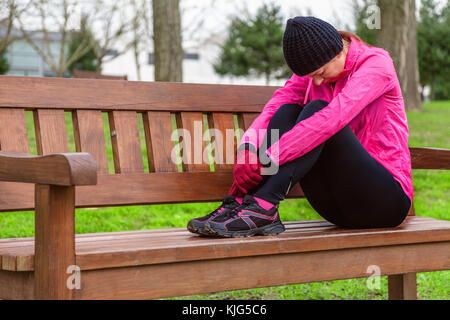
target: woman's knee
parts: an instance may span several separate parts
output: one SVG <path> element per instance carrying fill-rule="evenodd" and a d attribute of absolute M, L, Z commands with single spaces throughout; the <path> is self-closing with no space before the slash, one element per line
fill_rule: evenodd
<path fill-rule="evenodd" d="M 351 211 L 345 211 L 347 214 L 346 219 L 349 223 L 345 227 L 354 228 L 359 228 L 363 229 L 368 228 L 394 228 L 399 226 L 404 221 L 408 214 L 410 200 L 396 199 L 393 201 L 383 201 L 388 202 L 386 206 L 373 206 L 370 208 L 362 210 L 365 214 L 358 210 L 355 214 L 351 214 Z"/>
<path fill-rule="evenodd" d="M 287 126 L 291 127 L 295 124 L 295 120 L 302 109 L 301 105 L 295 104 L 284 104 L 278 109 L 272 117 L 269 123 L 268 128 L 274 128 L 281 129 Z"/>
<path fill-rule="evenodd" d="M 314 113 L 319 111 L 326 107 L 328 104 L 328 102 L 324 100 L 320 99 L 316 99 L 311 101 L 307 104 L 304 107 L 302 111 L 299 115 L 297 119 L 297 123 L 312 116 Z"/>
<path fill-rule="evenodd" d="M 405 220 L 408 215 L 408 214 L 410 207 L 411 202 L 409 198 L 408 198 L 405 194 L 401 203 L 397 209 L 390 215 L 386 222 L 384 227 L 396 227 L 400 225 Z"/>
<path fill-rule="evenodd" d="M 294 127 L 296 123 L 295 121 L 302 109 L 300 105 L 296 104 L 284 104 L 279 108 L 271 118 L 268 124 L 267 129 L 261 148 L 265 151 L 285 133 Z"/>

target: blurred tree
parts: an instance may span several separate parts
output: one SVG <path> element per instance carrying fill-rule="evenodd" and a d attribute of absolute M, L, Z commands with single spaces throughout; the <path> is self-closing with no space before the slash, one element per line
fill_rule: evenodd
<path fill-rule="evenodd" d="M 369 44 L 373 46 L 377 46 L 376 40 L 377 32 L 376 28 L 372 27 L 370 21 L 368 20 L 374 13 L 372 9 L 376 5 L 376 1 L 372 0 L 362 0 L 362 2 L 356 0 L 352 0 L 352 6 L 355 24 L 356 25 L 355 32 L 362 40 Z"/>
<path fill-rule="evenodd" d="M 185 52 L 191 52 L 200 50 L 206 46 L 216 43 L 222 34 L 221 28 L 211 28 L 205 25 L 215 17 L 220 10 L 217 6 L 218 0 L 205 0 L 201 1 L 195 0 L 182 0 L 180 3 L 180 13 L 182 21 L 182 26 L 181 30 L 183 42 L 183 48 Z"/>
<path fill-rule="evenodd" d="M 15 18 L 19 23 L 21 32 L 24 38 L 36 51 L 48 66 L 55 72 L 57 76 L 62 77 L 72 62 L 85 53 L 81 50 L 76 51 L 77 56 L 72 56 L 67 62 L 66 55 L 67 43 L 69 40 L 69 30 L 67 26 L 68 21 L 73 14 L 73 7 L 68 0 L 63 0 L 59 3 L 50 3 L 45 0 L 32 0 L 29 8 L 19 13 L 15 11 Z M 59 39 L 56 40 L 53 33 L 48 30 L 48 23 L 51 21 L 50 16 L 55 17 L 55 11 L 61 15 L 57 18 L 62 18 L 63 23 L 59 25 Z M 41 20 L 42 30 L 32 31 L 29 28 L 24 26 L 29 24 L 25 21 L 38 16 Z M 59 42 L 59 60 L 55 59 L 56 50 L 51 50 L 53 42 Z M 62 9 L 59 12 L 55 9 Z"/>
<path fill-rule="evenodd" d="M 247 77 L 252 75 L 265 77 L 266 84 L 268 84 L 272 78 L 280 79 L 289 77 L 293 73 L 288 68 L 285 62 L 282 50 L 282 42 L 284 30 L 284 19 L 280 12 L 280 7 L 274 4 L 268 5 L 266 4 L 259 8 L 255 17 L 246 18 L 234 17 L 229 28 L 228 38 L 221 47 L 221 53 L 218 61 L 213 65 L 215 72 L 222 76 L 227 75 L 238 77 Z"/>
<path fill-rule="evenodd" d="M 1 53 L 0 56 L 0 74 L 5 74 L 9 71 L 10 65 L 7 60 L 4 53 Z"/>
<path fill-rule="evenodd" d="M 380 8 L 381 26 L 377 33 L 377 46 L 383 48 L 389 52 L 394 63 L 402 91 L 406 109 L 411 110 L 423 110 L 419 90 L 419 73 L 418 68 L 417 45 L 416 19 L 415 8 L 415 0 L 378 0 L 377 4 Z"/>
<path fill-rule="evenodd" d="M 131 21 L 131 31 L 132 37 L 130 42 L 129 42 L 133 52 L 137 76 L 137 80 L 141 82 L 141 65 L 140 61 L 139 56 L 142 52 L 147 52 L 147 51 L 152 39 L 150 21 L 151 17 L 149 15 L 151 11 L 149 1 L 145 0 L 130 0 L 130 4 L 133 12 L 133 17 Z"/>
<path fill-rule="evenodd" d="M 22 38 L 12 34 L 15 14 L 19 14 L 30 6 L 33 0 L 29 0 L 24 6 L 19 6 L 19 2 L 16 0 L 4 0 L 0 2 L 0 56 L 4 53 L 9 45 L 16 40 L 20 39 Z"/>
<path fill-rule="evenodd" d="M 111 2 L 102 0 L 91 0 L 86 4 L 74 2 L 84 10 L 86 29 L 93 31 L 95 30 L 95 37 L 90 37 L 86 38 L 90 41 L 90 46 L 94 53 L 98 62 L 95 72 L 101 72 L 103 64 L 111 61 L 126 53 L 130 49 L 134 49 L 134 55 L 137 56 L 136 50 L 141 50 L 140 43 L 147 43 L 149 37 L 147 33 L 148 22 L 146 20 L 148 11 L 146 8 L 147 0 L 116 0 Z M 138 78 L 140 76 L 139 67 L 138 68 Z M 141 25 L 143 28 L 136 28 Z M 113 55 L 111 49 L 114 48 Z M 57 0 L 60 1 L 68 1 L 66 0 Z"/>
<path fill-rule="evenodd" d="M 97 47 L 96 41 L 87 23 L 88 18 L 89 17 L 83 14 L 80 20 L 80 29 L 71 31 L 70 38 L 70 42 L 68 46 L 68 56 L 70 57 L 75 55 L 79 57 L 67 68 L 72 74 L 74 69 L 79 70 L 88 71 L 92 71 L 99 72 L 98 67 L 99 63 L 92 44 L 94 43 Z M 82 55 L 76 55 L 76 50 L 81 50 L 86 53 Z M 87 50 L 86 50 L 82 47 L 87 47 Z"/>
<path fill-rule="evenodd" d="M 93 50 L 97 58 L 97 71 L 101 70 L 102 63 L 106 62 L 105 57 L 109 55 L 109 61 L 116 58 L 127 51 L 131 47 L 130 43 L 126 43 L 122 50 L 117 50 L 115 55 L 110 55 L 110 48 L 130 30 L 131 23 L 127 19 L 124 8 L 128 4 L 127 0 L 116 0 L 112 3 L 102 0 L 94 0 L 87 2 L 81 2 L 74 0 L 30 0 L 30 6 L 22 11 L 15 11 L 14 18 L 18 21 L 20 30 L 24 38 L 36 51 L 47 65 L 60 77 L 67 72 L 73 63 L 85 55 L 88 51 Z M 85 9 L 84 13 L 86 29 L 95 30 L 97 41 L 92 37 L 86 37 L 79 41 L 80 46 L 74 50 L 71 56 L 67 55 L 68 45 L 71 40 L 70 22 L 76 14 L 77 9 Z M 40 30 L 30 30 L 31 21 L 41 20 Z M 54 56 L 59 48 L 58 57 Z M 60 45 L 56 51 L 55 45 Z M 87 33 L 80 33 L 87 36 Z M 94 22 L 97 26 L 93 27 Z"/>
<path fill-rule="evenodd" d="M 418 44 L 419 62 L 420 78 L 422 87 L 430 86 L 430 100 L 441 99 L 450 99 L 450 44 L 449 40 L 450 36 L 450 5 L 448 2 L 441 12 L 437 12 L 437 3 L 433 0 L 422 0 L 418 24 Z"/>
<path fill-rule="evenodd" d="M 182 71 L 183 54 L 181 34 L 181 21 L 179 0 L 152 0 L 153 14 L 154 54 L 155 77 L 155 81 L 182 82 L 183 76 Z"/>
<path fill-rule="evenodd" d="M 14 12 L 16 9 L 16 5 L 14 0 L 9 0 L 6 2 L 1 2 L 0 5 L 0 73 L 2 74 L 7 71 L 5 62 L 7 60 L 1 61 L 4 59 L 4 55 L 9 45 L 13 42 L 10 36 L 11 34 L 13 24 Z"/>
<path fill-rule="evenodd" d="M 442 46 L 440 53 L 443 62 L 439 77 L 437 81 L 436 88 L 435 96 L 436 100 L 446 100 L 450 99 L 450 41 L 448 41 L 450 38 L 450 3 L 447 2 L 441 13 L 442 20 L 440 33 L 441 35 L 440 39 L 440 43 Z"/>
<path fill-rule="evenodd" d="M 28 8 L 31 4 L 33 0 L 30 0 L 20 7 L 18 0 L 8 0 L 0 2 L 0 74 L 4 74 L 8 71 L 10 66 L 5 56 L 6 52 L 8 48 L 14 41 L 22 39 L 22 37 L 18 37 L 16 34 L 12 34 L 15 15 L 20 13 Z"/>

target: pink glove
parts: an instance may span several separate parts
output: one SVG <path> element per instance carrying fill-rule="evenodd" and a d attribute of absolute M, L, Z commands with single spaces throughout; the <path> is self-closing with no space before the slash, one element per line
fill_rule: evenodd
<path fill-rule="evenodd" d="M 246 190 L 250 190 L 259 184 L 263 179 L 260 173 L 260 169 L 262 166 L 259 161 L 258 157 L 254 152 L 247 150 L 241 150 L 237 153 L 236 162 L 233 173 L 235 182 L 242 188 Z"/>
<path fill-rule="evenodd" d="M 229 194 L 230 194 L 236 197 L 243 197 L 246 193 L 247 195 L 247 190 L 243 188 L 236 183 L 236 181 L 234 181 L 230 189 Z"/>

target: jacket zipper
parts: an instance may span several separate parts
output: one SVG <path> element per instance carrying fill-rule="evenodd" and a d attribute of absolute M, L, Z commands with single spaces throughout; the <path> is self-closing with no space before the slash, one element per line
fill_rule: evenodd
<path fill-rule="evenodd" d="M 310 78 L 307 89 L 305 95 L 303 103 L 303 105 L 306 105 L 308 98 L 309 94 L 312 81 L 312 78 Z"/>
<path fill-rule="evenodd" d="M 333 88 L 331 84 L 327 83 L 326 82 L 327 86 L 331 89 L 332 95 L 332 99 L 330 100 L 334 99 L 335 90 L 337 83 L 335 83 L 335 87 Z"/>

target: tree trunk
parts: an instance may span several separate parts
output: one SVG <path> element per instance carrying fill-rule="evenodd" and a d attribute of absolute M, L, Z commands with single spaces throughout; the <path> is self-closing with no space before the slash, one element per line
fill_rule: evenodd
<path fill-rule="evenodd" d="M 179 0 L 152 0 L 153 12 L 154 47 L 155 81 L 182 82 L 182 70 L 183 52 L 181 38 L 181 20 L 179 8 Z"/>
<path fill-rule="evenodd" d="M 415 0 L 378 0 L 381 14 L 381 28 L 378 33 L 377 38 L 377 45 L 388 51 L 392 57 L 402 91 L 406 109 L 410 110 L 415 109 L 423 109 L 421 102 L 419 90 L 419 77 L 417 55 L 416 19 L 415 12 Z"/>
<path fill-rule="evenodd" d="M 435 93 L 436 81 L 436 77 L 433 76 L 431 81 L 430 90 L 430 100 L 433 101 L 435 100 Z"/>
<path fill-rule="evenodd" d="M 267 87 L 270 83 L 271 74 L 268 72 L 265 74 L 265 84 Z"/>
<path fill-rule="evenodd" d="M 408 43 L 409 45 L 406 51 L 406 57 L 407 61 L 406 65 L 407 83 L 407 89 L 404 93 L 405 104 L 408 108 L 408 110 L 423 110 L 419 91 L 420 83 L 418 63 L 417 36 L 416 20 L 416 16 L 415 14 L 416 10 L 415 1 L 411 0 L 409 4 L 409 10 Z"/>

